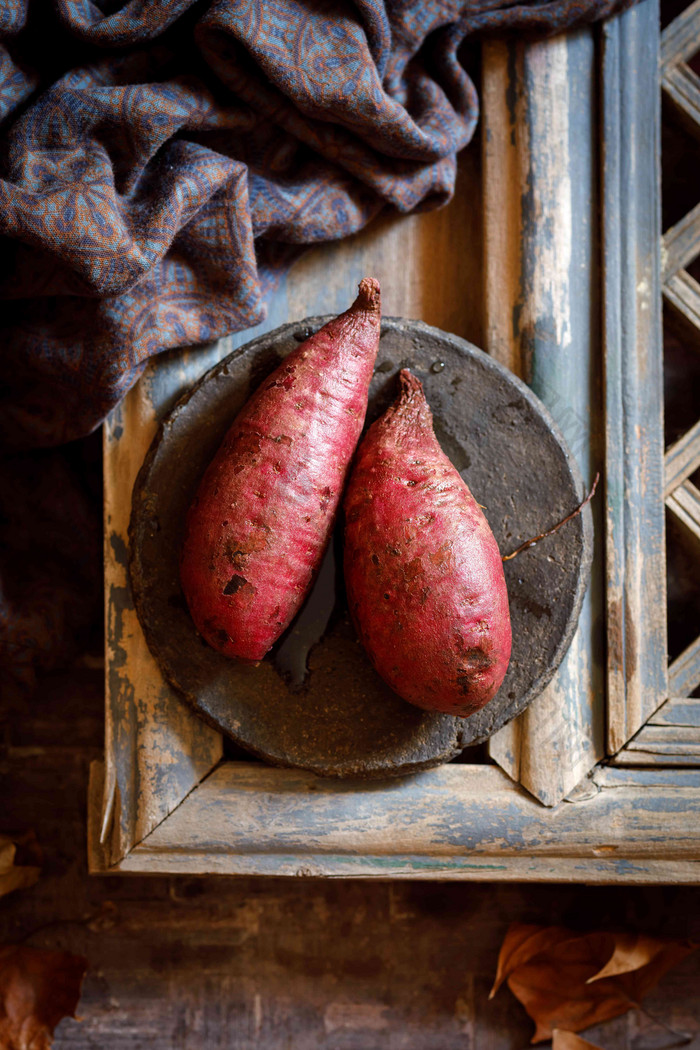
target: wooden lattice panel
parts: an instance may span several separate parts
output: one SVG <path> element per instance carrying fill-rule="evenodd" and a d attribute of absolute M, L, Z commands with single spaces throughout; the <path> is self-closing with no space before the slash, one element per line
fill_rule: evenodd
<path fill-rule="evenodd" d="M 700 685 L 700 639 L 699 635 L 671 663 L 668 670 L 669 698 L 617 757 L 617 763 L 634 765 L 700 766 L 700 699 L 690 698 Z M 668 104 L 670 118 L 700 141 L 700 78 L 690 64 L 700 49 L 700 0 L 696 1 L 671 23 L 662 35 L 660 54 L 660 80 L 663 97 Z M 700 201 L 664 233 L 662 241 L 662 291 L 665 305 L 671 318 L 682 327 L 685 343 L 700 349 L 700 284 L 688 269 L 700 255 L 700 206 Z M 700 559 L 700 491 L 690 478 L 700 467 L 700 402 L 697 406 L 697 421 L 667 448 L 664 459 L 664 498 L 667 511 L 682 528 L 696 557 Z"/>
<path fill-rule="evenodd" d="M 686 128 L 700 138 L 700 78 L 687 62 L 700 50 L 700 0 L 696 0 L 667 29 L 662 37 L 661 54 L 661 89 Z M 700 255 L 700 201 L 684 217 L 665 233 L 663 240 L 663 291 L 665 300 L 697 333 L 700 347 L 700 285 L 685 268 Z M 698 422 L 668 449 L 665 458 L 665 495 L 667 508 L 700 543 L 700 490 L 688 479 L 700 466 L 700 404 L 697 405 Z M 686 696 L 700 687 L 700 636 L 674 662 L 669 669 L 669 687 L 672 696 Z"/>
<path fill-rule="evenodd" d="M 696 0 L 666 28 L 662 36 L 660 53 L 662 90 L 690 131 L 700 137 L 700 79 L 688 63 L 699 50 L 700 12 L 700 0 Z"/>
<path fill-rule="evenodd" d="M 664 32 L 661 39 L 660 60 L 661 87 L 664 97 L 687 132 L 700 139 L 700 78 L 689 63 L 700 49 L 700 0 L 696 0 Z M 691 332 L 700 333 L 700 285 L 685 268 L 700 254 L 700 202 L 664 233 L 662 247 L 663 294 L 667 305 L 686 322 Z M 667 489 L 677 487 L 700 463 L 700 424 L 669 450 L 667 458 Z"/>

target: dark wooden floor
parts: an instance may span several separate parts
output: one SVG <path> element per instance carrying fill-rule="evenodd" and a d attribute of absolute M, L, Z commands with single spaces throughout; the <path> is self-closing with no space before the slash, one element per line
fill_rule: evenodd
<path fill-rule="evenodd" d="M 79 1010 L 83 1022 L 62 1021 L 54 1045 L 59 1049 L 240 1050 L 260 1046 L 268 1050 L 399 1050 L 518 1050 L 529 1042 L 533 1026 L 506 988 L 490 1003 L 487 997 L 501 940 L 511 920 L 563 924 L 582 928 L 631 929 L 700 939 L 700 890 L 688 888 L 614 888 L 300 880 L 87 877 L 85 857 L 85 817 L 88 764 L 102 751 L 102 670 L 94 663 L 43 681 L 31 705 L 5 690 L 0 717 L 1 830 L 35 828 L 46 853 L 44 875 L 35 887 L 0 899 L 0 942 L 28 937 L 28 944 L 83 952 L 91 962 Z M 700 950 L 670 974 L 648 1001 L 649 1009 L 672 1025 L 700 1034 Z M 644 1018 L 631 1014 L 591 1032 L 605 1049 L 669 1046 L 673 1038 Z M 85 924 L 107 901 L 114 903 L 97 933 Z"/>

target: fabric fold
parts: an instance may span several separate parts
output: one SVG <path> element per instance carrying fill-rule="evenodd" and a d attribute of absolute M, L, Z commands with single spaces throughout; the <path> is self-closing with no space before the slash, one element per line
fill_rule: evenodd
<path fill-rule="evenodd" d="M 265 292 L 302 246 L 356 233 L 385 208 L 404 213 L 445 204 L 454 190 L 457 153 L 472 139 L 478 118 L 478 98 L 466 64 L 464 43 L 485 32 L 553 32 L 599 19 L 627 6 L 630 0 L 545 0 L 510 5 L 499 0 L 107 0 L 6 0 L 0 7 L 0 375 L 0 469 L 24 493 L 4 532 L 0 557 L 0 668 L 47 668 L 63 659 L 93 614 L 100 558 L 95 540 L 98 516 L 85 513 L 58 451 L 18 456 L 22 450 L 59 445 L 89 434 L 129 390 L 151 358 L 170 348 L 201 344 L 256 324 L 263 318 Z M 32 500 L 52 524 L 56 545 L 36 543 L 28 559 L 22 515 L 32 516 Z M 81 554 L 90 561 L 87 586 L 75 568 Z M 71 530 L 84 539 L 74 550 Z"/>
<path fill-rule="evenodd" d="M 18 447 L 57 444 L 89 432 L 128 389 L 151 356 L 180 344 L 202 342 L 257 323 L 271 260 L 290 256 L 270 247 L 309 244 L 353 234 L 386 207 L 403 213 L 444 204 L 453 193 L 457 153 L 471 140 L 479 113 L 476 91 L 461 58 L 461 43 L 478 29 L 549 29 L 593 19 L 625 5 L 618 0 L 549 0 L 538 4 L 505 6 L 494 0 L 274 0 L 158 0 L 100 4 L 87 0 L 52 0 L 53 19 L 44 15 L 46 4 L 13 0 L 0 19 L 5 54 L 0 64 L 0 104 L 5 106 L 0 174 L 0 296 L 6 303 L 2 323 L 5 351 L 0 369 L 0 437 Z"/>

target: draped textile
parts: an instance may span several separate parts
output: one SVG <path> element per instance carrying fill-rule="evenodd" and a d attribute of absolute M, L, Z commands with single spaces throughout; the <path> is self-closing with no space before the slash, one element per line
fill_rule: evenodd
<path fill-rule="evenodd" d="M 552 32 L 604 17 L 628 4 L 623 0 L 540 0 L 517 4 L 494 0 L 177 0 L 5 0 L 0 7 L 0 278 L 2 353 L 0 360 L 0 441 L 8 452 L 69 442 L 93 430 L 136 380 L 150 357 L 168 348 L 206 342 L 261 321 L 269 283 L 300 246 L 357 232 L 384 208 L 406 212 L 444 204 L 453 191 L 457 154 L 475 132 L 479 99 L 462 61 L 462 44 L 483 31 Z M 38 631 L 36 587 L 24 585 L 1 565 L 0 643 L 48 665 L 66 642 L 59 610 L 52 627 Z M 53 508 L 57 517 L 71 513 L 71 486 L 64 477 Z M 14 486 L 38 484 L 35 470 L 24 475 L 9 464 Z M 57 568 L 56 610 L 72 603 Z"/>

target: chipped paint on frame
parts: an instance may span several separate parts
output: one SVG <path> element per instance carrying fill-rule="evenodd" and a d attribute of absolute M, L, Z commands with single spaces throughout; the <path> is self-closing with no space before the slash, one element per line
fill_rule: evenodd
<path fill-rule="evenodd" d="M 486 290 L 488 350 L 524 378 L 552 412 L 589 482 L 601 464 L 599 334 L 593 306 L 597 301 L 596 237 L 595 228 L 597 175 L 594 167 L 597 132 L 594 121 L 596 57 L 593 30 L 584 30 L 543 41 L 488 42 L 485 49 L 483 107 L 486 138 L 484 153 L 485 269 L 492 286 Z M 591 582 L 582 607 L 577 633 L 553 681 L 523 714 L 491 739 L 490 756 L 546 805 L 557 805 L 604 755 L 603 658 L 600 641 L 603 604 L 602 508 L 594 504 L 597 540 Z M 518 280 L 500 280 L 515 258 Z"/>
<path fill-rule="evenodd" d="M 129 492 L 156 427 L 156 413 L 142 380 L 111 415 L 105 426 L 105 585 L 106 607 L 106 774 L 100 840 L 113 862 L 117 862 L 139 841 L 163 820 L 219 761 L 222 751 L 221 736 L 191 714 L 163 681 L 148 650 L 133 607 L 128 580 L 128 522 L 131 500 L 123 500 L 123 492 Z"/>
<path fill-rule="evenodd" d="M 667 697 L 666 646 L 665 536 L 663 503 L 662 354 L 660 270 L 660 98 L 658 72 L 659 13 L 657 0 L 648 0 L 602 26 L 603 97 L 602 116 L 604 347 L 606 414 L 606 456 L 605 493 L 607 509 L 608 751 L 613 754 L 621 749 Z"/>

